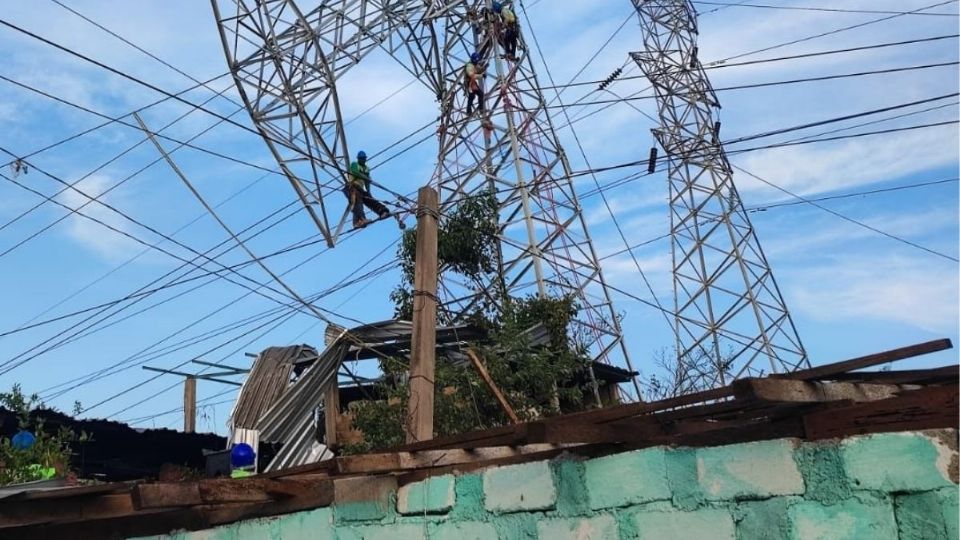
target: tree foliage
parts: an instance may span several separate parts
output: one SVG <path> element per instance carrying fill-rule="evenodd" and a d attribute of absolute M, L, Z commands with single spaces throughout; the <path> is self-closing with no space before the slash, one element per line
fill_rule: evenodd
<path fill-rule="evenodd" d="M 85 433 L 78 434 L 63 426 L 54 432 L 48 429 L 43 418 L 36 411 L 45 407 L 37 394 L 26 396 L 18 383 L 8 392 L 0 393 L 0 406 L 17 414 L 19 430 L 31 432 L 35 437 L 34 443 L 28 448 L 15 448 L 11 438 L 0 438 L 0 486 L 38 480 L 43 477 L 42 469 L 55 468 L 57 476 L 65 476 L 68 471 L 72 444 L 89 440 L 89 436 Z"/>
<path fill-rule="evenodd" d="M 569 327 L 579 308 L 573 296 L 500 298 L 503 309 L 495 312 L 481 308 L 467 318 L 488 331 L 490 338 L 487 343 L 474 345 L 495 384 L 502 391 L 521 420 L 529 420 L 560 413 L 559 404 L 567 411 L 582 408 L 583 390 L 577 383 L 590 358 L 569 338 Z M 438 263 L 442 272 L 454 272 L 482 286 L 497 282 L 497 202 L 492 193 L 466 199 L 452 214 L 441 219 L 438 235 Z M 462 354 L 453 353 L 448 357 L 439 357 L 436 362 L 434 429 L 437 437 L 508 424 L 509 420 L 479 374 L 466 361 Z M 343 448 L 344 453 L 357 453 L 404 444 L 408 413 L 408 366 L 405 360 L 391 358 L 379 361 L 383 377 L 379 383 L 382 400 L 356 402 L 352 407 L 353 427 L 363 432 L 363 442 Z M 415 231 L 408 231 L 397 251 L 402 270 L 402 281 L 392 294 L 397 318 L 411 318 L 416 246 Z M 542 322 L 550 335 L 546 344 L 532 344 L 527 330 Z"/>

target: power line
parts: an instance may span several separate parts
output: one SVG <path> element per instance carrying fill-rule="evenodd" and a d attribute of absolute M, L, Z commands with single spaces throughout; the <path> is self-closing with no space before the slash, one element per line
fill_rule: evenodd
<path fill-rule="evenodd" d="M 788 127 L 725 141 L 723 145 L 729 145 L 805 129 L 849 120 L 902 109 L 952 98 L 960 96 L 960 92 L 954 92 L 949 94 L 945 94 L 929 98 L 921 99 L 890 106 L 863 111 L 851 114 Z"/>
<path fill-rule="evenodd" d="M 39 35 L 14 24 L 0 17 L 0 24 L 44 43 L 66 53 L 147 88 L 164 95 L 169 98 L 195 108 L 252 134 L 259 136 L 258 132 L 254 129 L 229 119 L 219 113 L 193 103 L 174 93 L 170 92 L 127 73 L 122 70 L 113 67 Z"/>
<path fill-rule="evenodd" d="M 912 10 L 874 19 L 860 23 L 843 27 L 828 31 L 778 44 L 742 53 L 727 58 L 721 62 L 740 58 L 796 44 L 858 28 L 860 28 L 915 13 L 922 12 L 937 7 L 953 3 L 957 0 L 946 0 L 933 4 Z"/>
<path fill-rule="evenodd" d="M 736 169 L 753 178 L 796 199 L 801 202 L 811 205 L 839 218 L 898 242 L 954 262 L 960 262 L 960 260 L 954 257 L 884 231 L 830 209 L 810 199 L 801 196 L 754 174 L 736 165 L 731 165 Z"/>
<path fill-rule="evenodd" d="M 883 130 L 872 131 L 840 136 L 822 138 L 779 143 L 768 145 L 735 150 L 727 153 L 731 155 L 761 150 L 826 142 L 886 134 L 922 129 L 955 125 L 960 124 L 960 119 L 894 128 Z"/>
<path fill-rule="evenodd" d="M 959 65 L 960 61 L 952 61 L 932 64 L 915 65 L 893 68 L 819 76 L 785 80 L 751 83 L 726 87 L 713 88 L 715 92 L 731 91 L 814 82 L 819 82 L 830 80 L 887 74 Z M 547 105 L 547 109 L 559 108 L 582 107 L 650 99 L 654 96 L 635 96 L 608 100 L 598 100 L 586 102 L 577 102 L 570 104 Z"/>
<path fill-rule="evenodd" d="M 760 4 L 736 3 L 721 2 L 701 0 L 693 1 L 694 4 L 733 7 L 745 7 L 800 11 L 830 12 L 835 13 L 864 14 L 905 15 L 930 16 L 957 17 L 957 13 L 939 13 L 911 12 L 880 10 L 846 9 L 803 6 L 792 6 Z"/>
<path fill-rule="evenodd" d="M 867 196 L 877 194 L 893 192 L 958 182 L 960 178 L 954 177 L 940 180 L 913 183 L 909 184 L 856 192 L 838 195 L 810 198 L 806 201 L 802 200 L 787 202 L 769 204 L 747 208 L 747 212 L 760 212 L 776 208 L 806 204 L 808 201 L 813 202 L 817 202 Z"/>

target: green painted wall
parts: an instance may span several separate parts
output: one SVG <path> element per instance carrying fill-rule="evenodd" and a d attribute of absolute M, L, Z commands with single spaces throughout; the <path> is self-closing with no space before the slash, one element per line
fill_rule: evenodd
<path fill-rule="evenodd" d="M 229 525 L 206 531 L 174 533 L 149 540 L 372 540 L 381 539 L 480 540 L 719 539 L 742 540 L 811 540 L 958 539 L 957 432 L 899 433 L 849 438 L 838 442 L 806 443 L 784 440 L 695 449 L 654 448 L 587 460 L 572 455 L 549 461 L 492 468 L 478 473 L 439 476 L 397 488 L 394 477 L 364 478 L 364 492 L 372 498 L 367 504 L 355 499 L 356 490 L 347 482 L 337 487 L 334 507 Z"/>

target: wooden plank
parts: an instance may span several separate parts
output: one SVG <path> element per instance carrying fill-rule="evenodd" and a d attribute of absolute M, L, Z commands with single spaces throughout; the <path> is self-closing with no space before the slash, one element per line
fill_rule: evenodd
<path fill-rule="evenodd" d="M 183 431 L 186 433 L 192 433 L 195 431 L 196 417 L 196 377 L 186 377 L 184 380 L 184 426 Z"/>
<path fill-rule="evenodd" d="M 834 375 L 860 369 L 897 361 L 952 348 L 952 342 L 948 339 L 940 339 L 927 342 L 864 356 L 849 360 L 784 374 L 775 374 L 770 377 L 793 379 L 802 379 L 806 380 L 827 378 Z"/>
<path fill-rule="evenodd" d="M 759 379 L 749 378 L 736 381 L 732 384 L 739 399 L 767 402 L 817 402 L 843 400 L 864 401 L 874 401 L 893 397 L 902 390 L 898 385 L 865 383 L 844 383 L 840 382 L 824 383 L 812 381 L 781 379 Z"/>
<path fill-rule="evenodd" d="M 513 438 L 516 430 L 516 426 L 502 426 L 485 430 L 476 431 L 455 435 L 439 437 L 432 440 L 409 444 L 390 449 L 395 452 L 404 451 L 412 452 L 442 448 L 451 448 L 466 447 L 472 443 L 481 442 L 495 438 L 502 437 L 506 437 L 509 441 Z"/>
<path fill-rule="evenodd" d="M 66 519 L 75 520 L 116 517 L 130 514 L 135 511 L 131 495 L 127 493 L 101 495 L 90 498 L 82 498 L 23 500 L 2 504 L 0 515 L 0 538 L 6 538 L 5 528 L 50 523 Z"/>
<path fill-rule="evenodd" d="M 436 333 L 438 254 L 438 196 L 436 190 L 428 186 L 419 189 L 417 213 L 418 218 L 413 299 L 413 320 L 408 408 L 409 424 L 406 434 L 408 443 L 433 439 L 435 354 L 436 348 Z"/>
<path fill-rule="evenodd" d="M 336 374 L 331 377 L 331 381 L 325 390 L 324 395 L 324 403 L 323 407 L 324 411 L 325 445 L 333 451 L 337 450 L 339 446 L 339 442 L 337 434 L 337 425 L 340 414 L 340 402 L 338 378 Z"/>
<path fill-rule="evenodd" d="M 479 357 L 472 348 L 467 348 L 467 355 L 473 365 L 504 411 L 506 413 L 512 424 L 519 424 L 519 419 L 510 404 L 494 382 Z"/>
<path fill-rule="evenodd" d="M 957 384 L 933 387 L 907 392 L 897 397 L 878 401 L 856 404 L 840 409 L 810 413 L 803 416 L 803 421 L 807 436 L 810 440 L 839 437 L 868 433 L 960 427 L 957 411 L 960 406 L 960 395 Z"/>
<path fill-rule="evenodd" d="M 190 483 L 162 483 L 140 484 L 133 489 L 133 501 L 136 509 L 151 509 L 199 505 L 203 502 L 197 482 Z"/>
<path fill-rule="evenodd" d="M 557 445 L 547 444 L 532 444 L 515 447 L 490 447 L 471 450 L 455 449 L 414 452 L 399 452 L 350 456 L 336 458 L 339 474 L 371 474 L 414 470 L 488 461 L 508 457 L 533 455 L 546 451 L 557 449 Z"/>
<path fill-rule="evenodd" d="M 861 371 L 838 374 L 831 377 L 834 381 L 854 381 L 893 384 L 928 384 L 952 382 L 960 378 L 960 365 L 951 365 L 938 368 L 913 370 L 881 371 Z"/>

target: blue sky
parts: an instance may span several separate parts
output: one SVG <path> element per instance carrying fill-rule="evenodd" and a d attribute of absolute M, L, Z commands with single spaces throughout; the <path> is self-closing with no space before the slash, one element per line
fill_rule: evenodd
<path fill-rule="evenodd" d="M 750 214 L 812 362 L 823 363 L 942 337 L 958 340 L 958 264 L 871 231 L 805 203 Z M 77 399 L 88 407 L 129 387 L 133 390 L 91 410 L 88 416 L 130 420 L 178 408 L 181 398 L 177 377 L 151 378 L 138 364 L 169 368 L 195 357 L 248 367 L 244 352 L 289 343 L 322 343 L 323 324 L 304 314 L 239 327 L 207 340 L 214 331 L 278 305 L 225 280 L 207 277 L 156 293 L 104 322 L 109 323 L 159 302 L 157 307 L 65 344 L 88 313 L 0 337 L 0 363 L 28 361 L 0 377 L 0 389 L 19 381 L 27 391 L 41 391 L 119 362 L 132 367 L 49 400 L 65 410 Z M 179 266 L 181 261 L 73 214 L 0 258 L 0 333 L 79 310 L 127 296 Z M 816 198 L 957 178 L 958 174 L 958 127 L 948 126 L 732 155 L 733 164 L 803 197 Z M 900 73 L 720 92 L 724 138 L 728 139 L 956 92 L 959 72 L 952 66 Z M 203 1 L 129 2 L 100 0 L 65 3 L 201 81 L 227 71 L 209 4 Z M 94 202 L 83 213 L 184 259 L 228 239 L 165 164 L 159 161 L 113 189 L 101 199 L 146 226 L 167 235 L 200 218 L 174 235 L 180 246 Z M 156 92 L 0 26 L 0 75 L 111 116 L 123 116 L 163 97 Z M 375 53 L 339 82 L 345 117 L 354 117 L 400 88 L 406 89 L 348 125 L 351 146 L 373 154 L 437 116 L 435 100 L 391 59 Z M 16 180 L 48 196 L 63 188 L 40 170 L 72 182 L 89 195 L 98 195 L 159 158 L 136 128 L 113 124 L 28 158 L 38 168 Z M 958 190 L 956 180 L 923 187 L 824 201 L 823 207 L 953 258 L 958 257 Z M 883 15 L 735 7 L 707 13 L 718 6 L 700 5 L 700 56 L 709 62 L 878 18 Z M 554 81 L 566 84 L 633 11 L 628 1 L 543 0 L 529 3 L 528 13 Z M 5 2 L 2 18 L 171 92 L 194 83 L 48 0 Z M 217 210 L 237 232 L 294 201 L 293 192 L 283 177 L 184 147 L 172 156 L 207 199 L 216 205 L 242 190 Z M 946 40 L 815 58 L 709 70 L 715 88 L 958 60 L 956 38 Z M 0 79 L 0 146 L 22 156 L 105 121 Z M 328 253 L 320 242 L 268 260 L 277 273 L 313 258 L 284 277 L 303 296 L 325 291 L 382 250 L 367 271 L 391 262 L 398 231 L 383 223 L 351 238 Z M 645 159 L 652 141 L 654 102 L 644 99 L 609 107 L 573 124 L 593 168 Z M 742 58 L 749 60 L 957 33 L 956 17 L 904 16 Z M 658 237 L 668 232 L 667 181 L 661 172 L 609 192 L 612 207 L 631 244 Z M 184 140 L 208 129 L 194 144 L 271 170 L 275 165 L 263 142 L 248 132 L 194 110 L 163 133 Z M 646 376 L 656 372 L 650 359 L 671 342 L 671 333 L 660 314 L 620 294 L 614 295 L 634 362 Z M 356 320 L 375 321 L 390 317 L 388 294 L 398 279 L 395 269 L 323 297 L 317 305 Z M 407 194 L 430 179 L 436 154 L 435 141 L 429 140 L 376 169 L 377 180 Z M 643 46 L 634 16 L 576 80 L 599 80 L 623 65 L 625 78 L 639 73 L 626 54 Z M 956 120 L 956 97 L 920 107 L 762 140 L 766 144 L 941 105 L 936 109 L 836 134 Z M 268 254 L 317 234 L 302 210 L 248 243 L 255 254 Z M 68 214 L 64 208 L 48 203 L 0 230 L 0 253 Z M 672 296 L 668 240 L 634 250 L 660 301 Z M 601 256 L 624 248 L 599 197 L 581 200 L 592 237 Z M 232 389 L 200 381 L 198 397 L 219 405 L 202 407 L 199 428 L 223 432 Z M 900 11 L 934 3 L 912 0 L 778 1 L 749 3 Z M 0 226 L 43 200 L 4 179 L 0 183 Z M 617 287 L 649 299 L 627 254 L 604 259 L 605 276 Z M 796 201 L 742 173 L 734 179 L 748 208 Z M 184 97 L 247 125 L 247 112 L 201 88 Z M 185 104 L 166 102 L 141 113 L 154 131 L 191 110 Z M 563 92 L 562 101 L 610 99 L 615 96 L 582 85 Z M 559 133 L 575 170 L 587 169 L 568 128 Z M 646 88 L 645 80 L 624 79 L 608 88 L 621 97 Z M 956 351 L 910 361 L 911 367 L 956 363 Z M 89 202 L 81 194 L 66 191 L 55 199 L 71 209 Z M 137 424 L 144 426 L 180 425 L 178 412 Z M 235 101 L 232 80 L 222 76 L 210 86 Z M 246 254 L 236 248 L 217 259 L 228 266 L 246 261 Z M 239 270 L 250 279 L 269 284 L 269 276 L 254 266 Z M 601 174 L 601 184 L 638 171 L 641 167 Z M 541 84 L 550 85 L 544 63 L 536 56 Z M 569 108 L 574 120 L 600 107 Z M 581 193 L 593 187 L 590 177 L 576 179 Z M 955 14 L 955 2 L 928 11 Z M 563 127 L 567 120 L 554 109 L 554 124 Z M 174 333 L 210 313 L 214 313 L 186 331 Z"/>

